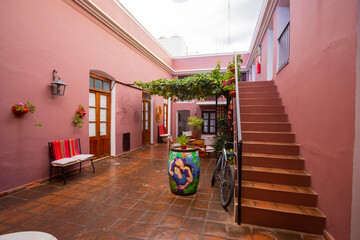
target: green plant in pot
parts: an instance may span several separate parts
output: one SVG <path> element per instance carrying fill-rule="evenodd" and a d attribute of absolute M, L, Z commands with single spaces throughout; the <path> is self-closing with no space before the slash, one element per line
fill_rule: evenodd
<path fill-rule="evenodd" d="M 181 145 L 181 149 L 185 149 L 187 148 L 187 144 L 189 141 L 189 140 L 185 134 L 181 135 L 181 136 L 177 138 L 177 142 Z"/>
<path fill-rule="evenodd" d="M 200 131 L 204 122 L 204 119 L 198 118 L 195 116 L 193 117 L 188 117 L 188 120 L 187 125 L 191 126 L 193 129 L 194 135 L 197 135 Z"/>

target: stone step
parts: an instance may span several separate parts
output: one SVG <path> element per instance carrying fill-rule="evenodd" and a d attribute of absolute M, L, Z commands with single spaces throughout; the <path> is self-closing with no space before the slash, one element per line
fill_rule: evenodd
<path fill-rule="evenodd" d="M 279 93 L 275 92 L 239 92 L 239 96 L 240 100 L 241 103 L 241 99 L 246 98 L 246 99 L 253 98 L 279 98 Z M 236 95 L 235 91 L 233 92 L 231 92 L 231 97 L 235 97 Z"/>
<path fill-rule="evenodd" d="M 283 115 L 284 111 L 284 107 L 282 106 L 261 105 L 260 105 L 241 105 L 240 109 L 240 113 L 282 113 Z"/>
<path fill-rule="evenodd" d="M 243 142 L 244 141 L 253 141 L 272 142 L 292 143 L 295 143 L 295 134 L 290 132 L 275 132 L 255 131 L 242 131 Z"/>
<path fill-rule="evenodd" d="M 266 201 L 280 203 L 302 206 L 317 207 L 317 195 L 311 188 L 295 186 L 274 184 L 246 181 L 242 181 L 242 197 L 248 199 Z"/>
<path fill-rule="evenodd" d="M 246 199 L 242 197 L 241 202 L 241 223 L 258 225 L 267 227 L 285 229 L 315 234 L 322 235 L 326 222 L 326 218 L 319 209 L 311 207 L 291 205 L 264 201 Z M 235 204 L 235 211 L 238 212 L 238 204 Z"/>
<path fill-rule="evenodd" d="M 248 166 L 242 166 L 242 180 L 256 182 L 275 184 L 288 185 L 306 187 L 310 187 L 311 178 L 309 174 L 302 170 L 281 169 L 273 168 L 258 167 Z"/>
<path fill-rule="evenodd" d="M 304 162 L 305 162 L 303 158 L 299 156 L 277 155 L 272 154 L 250 153 L 243 153 L 242 156 L 243 165 L 246 166 L 260 167 L 271 168 L 287 169 L 294 170 L 304 170 Z"/>
<path fill-rule="evenodd" d="M 260 131 L 279 132 L 291 132 L 291 124 L 288 122 L 248 122 L 243 121 L 241 124 L 242 131 Z"/>
<path fill-rule="evenodd" d="M 300 149 L 298 144 L 292 143 L 286 143 L 270 142 L 250 141 L 243 141 L 243 152 L 246 153 L 258 153 L 265 154 L 286 155 L 297 156 L 299 155 L 299 151 Z"/>

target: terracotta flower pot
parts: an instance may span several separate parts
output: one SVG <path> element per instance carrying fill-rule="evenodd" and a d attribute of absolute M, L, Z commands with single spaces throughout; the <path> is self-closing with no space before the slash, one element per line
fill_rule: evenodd
<path fill-rule="evenodd" d="M 236 96 L 236 92 L 237 91 L 234 90 L 230 91 L 230 96 L 233 98 L 237 97 Z"/>
<path fill-rule="evenodd" d="M 235 66 L 232 66 L 230 69 L 231 72 L 235 73 Z"/>
<path fill-rule="evenodd" d="M 235 76 L 231 76 L 233 77 L 230 77 L 230 81 L 231 83 L 235 83 Z"/>
<path fill-rule="evenodd" d="M 29 110 L 29 109 L 25 107 L 23 110 L 24 111 L 18 110 L 17 111 L 15 105 L 13 105 L 12 109 L 15 114 L 18 115 L 22 115 L 26 114 Z"/>
<path fill-rule="evenodd" d="M 187 145 L 181 145 L 181 149 L 185 150 L 186 148 L 187 150 Z"/>

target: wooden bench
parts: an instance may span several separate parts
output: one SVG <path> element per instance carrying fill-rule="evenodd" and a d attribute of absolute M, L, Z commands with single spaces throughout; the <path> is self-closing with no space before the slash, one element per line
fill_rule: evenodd
<path fill-rule="evenodd" d="M 71 139 L 49 142 L 48 142 L 50 162 L 50 175 L 49 182 L 51 182 L 52 170 L 53 167 L 62 168 L 62 174 L 64 182 L 64 186 L 66 184 L 66 180 L 64 172 L 64 168 L 75 164 L 79 163 L 80 167 L 80 173 L 81 171 L 81 166 L 82 162 L 86 161 L 90 161 L 93 169 L 93 173 L 95 173 L 95 169 L 94 167 L 93 160 L 94 154 L 81 154 L 81 150 L 80 139 L 78 138 L 76 139 Z"/>

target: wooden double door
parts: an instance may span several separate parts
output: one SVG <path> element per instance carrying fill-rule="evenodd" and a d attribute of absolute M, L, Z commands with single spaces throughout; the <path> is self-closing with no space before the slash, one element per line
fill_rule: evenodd
<path fill-rule="evenodd" d="M 111 136 L 110 131 L 110 127 L 111 113 L 110 115 L 111 107 L 111 94 L 103 89 L 92 89 L 90 83 L 89 102 L 89 135 L 90 149 L 90 153 L 95 155 L 97 159 L 98 158 L 110 156 L 110 142 Z M 95 78 L 95 81 L 100 80 L 104 80 Z M 98 88 L 100 88 L 100 83 L 98 83 Z"/>

